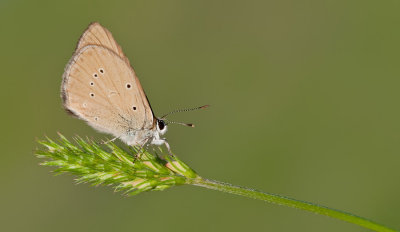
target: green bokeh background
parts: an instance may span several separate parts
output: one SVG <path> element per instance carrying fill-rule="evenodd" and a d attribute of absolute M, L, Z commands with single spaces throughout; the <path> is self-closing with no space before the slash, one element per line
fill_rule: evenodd
<path fill-rule="evenodd" d="M 209 110 L 179 114 L 170 119 L 196 123 L 195 129 L 171 125 L 167 136 L 174 152 L 203 176 L 312 202 L 347 211 L 400 229 L 400 142 L 400 103 L 400 1 L 295 1 L 177 1 L 54 1 L 0 0 L 1 119 L 2 124 L 0 167 L 1 189 L 0 205 L 1 231 L 263 231 L 366 231 L 357 226 L 319 215 L 191 186 L 176 187 L 162 192 L 148 192 L 128 199 L 108 188 L 74 184 L 71 175 L 53 176 L 50 168 L 38 166 L 39 160 L 33 156 L 37 138 L 57 138 L 57 130 L 70 138 L 76 134 L 101 139 L 107 136 L 93 130 L 83 122 L 67 115 L 62 109 L 59 94 L 62 73 L 80 35 L 90 22 L 99 21 L 111 31 L 133 64 L 156 114 L 160 115 L 172 109 L 208 104 L 213 105 Z"/>

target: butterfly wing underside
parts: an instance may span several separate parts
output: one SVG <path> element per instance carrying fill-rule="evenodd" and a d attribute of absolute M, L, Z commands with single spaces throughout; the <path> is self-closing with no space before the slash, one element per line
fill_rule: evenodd
<path fill-rule="evenodd" d="M 93 22 L 95 23 L 91 23 L 82 35 L 79 40 L 76 47 L 76 51 L 77 51 L 84 47 L 88 45 L 96 45 L 100 46 L 105 47 L 113 51 L 117 54 L 129 65 L 129 61 L 128 59 L 124 54 L 120 46 L 113 37 L 110 31 L 108 31 L 105 27 L 101 26 L 98 22 Z"/>
<path fill-rule="evenodd" d="M 120 47 L 109 32 L 99 24 L 91 24 L 82 36 L 78 44 L 77 49 L 66 68 L 63 78 L 62 93 L 65 108 L 78 117 L 86 121 L 92 126 L 100 131 L 112 134 L 117 137 L 124 135 L 130 132 L 146 129 L 150 129 L 154 127 L 154 116 L 147 98 L 139 81 L 130 65 L 128 60 L 124 55 Z"/>

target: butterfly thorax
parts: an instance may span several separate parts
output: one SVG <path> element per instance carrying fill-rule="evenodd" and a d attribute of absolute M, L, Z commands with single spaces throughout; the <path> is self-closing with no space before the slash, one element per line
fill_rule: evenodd
<path fill-rule="evenodd" d="M 142 146 L 147 143 L 150 142 L 151 142 L 152 138 L 156 136 L 156 134 L 158 134 L 156 130 L 148 129 L 144 129 L 146 130 L 131 130 L 129 131 L 125 134 L 123 134 L 119 137 L 122 141 L 131 146 L 135 146 L 138 145 Z"/>
<path fill-rule="evenodd" d="M 167 126 L 165 124 L 163 120 L 155 119 L 156 123 L 156 124 L 153 128 L 149 129 L 133 130 L 128 130 L 127 133 L 121 135 L 119 138 L 127 144 L 131 146 L 135 146 L 137 145 L 142 146 L 148 143 L 150 144 L 161 145 L 165 142 L 165 139 L 160 137 L 165 134 L 167 130 Z"/>

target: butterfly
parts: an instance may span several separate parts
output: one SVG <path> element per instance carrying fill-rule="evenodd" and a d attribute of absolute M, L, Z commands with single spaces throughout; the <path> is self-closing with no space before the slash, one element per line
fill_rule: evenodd
<path fill-rule="evenodd" d="M 85 121 L 91 126 L 101 132 L 105 132 L 114 136 L 112 140 L 119 139 L 131 146 L 138 145 L 142 147 L 146 144 L 165 145 L 171 155 L 171 149 L 166 139 L 162 137 L 166 132 L 168 123 L 175 123 L 193 127 L 193 124 L 179 123 L 165 120 L 169 114 L 179 112 L 205 108 L 209 105 L 174 111 L 159 118 L 155 116 L 147 97 L 128 59 L 124 54 L 120 46 L 109 31 L 98 23 L 94 22 L 89 25 L 80 38 L 72 57 L 66 66 L 61 85 L 61 96 L 65 110 L 71 114 Z"/>

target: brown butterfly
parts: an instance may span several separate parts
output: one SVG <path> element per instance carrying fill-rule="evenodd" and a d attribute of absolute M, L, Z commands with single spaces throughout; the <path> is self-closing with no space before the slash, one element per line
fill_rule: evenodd
<path fill-rule="evenodd" d="M 142 147 L 146 144 L 165 145 L 171 154 L 170 147 L 165 138 L 160 137 L 167 132 L 167 123 L 176 123 L 164 119 L 171 113 L 206 108 L 207 105 L 199 107 L 174 111 L 160 118 L 156 118 L 145 93 L 128 59 L 123 53 L 121 48 L 107 29 L 96 22 L 89 25 L 80 38 L 75 51 L 64 71 L 61 92 L 64 108 L 73 115 L 86 121 L 89 125 L 98 130 L 115 136 L 114 140 L 118 138 L 127 144 L 133 146 L 138 145 Z M 177 123 L 188 126 L 194 127 L 194 124 Z"/>

